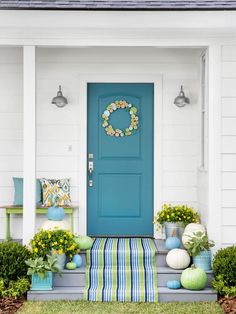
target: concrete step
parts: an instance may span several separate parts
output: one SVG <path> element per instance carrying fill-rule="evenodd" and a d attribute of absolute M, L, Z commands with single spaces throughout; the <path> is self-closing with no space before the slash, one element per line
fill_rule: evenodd
<path fill-rule="evenodd" d="M 186 302 L 207 301 L 216 301 L 217 299 L 217 293 L 213 290 L 211 288 L 207 288 L 203 290 L 199 291 L 195 291 L 183 289 L 179 289 L 175 290 L 169 289 L 166 287 L 160 287 L 158 290 L 159 302 Z"/>
<path fill-rule="evenodd" d="M 57 274 L 54 275 L 54 286 L 57 287 L 85 287 L 85 278 L 86 268 L 87 267 L 83 266 L 81 268 L 74 270 L 64 270 L 62 273 L 62 277 Z M 179 280 L 182 272 L 182 270 L 175 270 L 168 267 L 163 266 L 159 266 L 158 268 L 157 266 L 158 282 L 158 287 L 165 287 L 168 280 Z M 211 287 L 211 280 L 213 277 L 213 272 L 211 271 L 207 271 L 208 282 L 207 283 L 207 287 Z"/>
<path fill-rule="evenodd" d="M 159 302 L 180 301 L 190 302 L 199 301 L 213 301 L 217 300 L 217 294 L 211 289 L 207 288 L 201 291 L 192 291 L 183 289 L 173 290 L 163 287 L 158 288 L 158 294 Z M 28 301 L 41 301 L 62 300 L 83 300 L 84 289 L 79 287 L 56 287 L 51 291 L 28 291 L 27 296 Z"/>
<path fill-rule="evenodd" d="M 165 287 L 168 280 L 180 280 L 180 277 L 183 270 L 179 270 L 171 269 L 171 268 L 167 266 L 168 267 L 163 266 L 159 266 L 158 268 L 157 266 L 158 282 L 158 287 Z M 207 282 L 207 287 L 211 287 L 211 280 L 213 277 L 213 272 L 211 271 L 206 271 L 208 281 Z"/>

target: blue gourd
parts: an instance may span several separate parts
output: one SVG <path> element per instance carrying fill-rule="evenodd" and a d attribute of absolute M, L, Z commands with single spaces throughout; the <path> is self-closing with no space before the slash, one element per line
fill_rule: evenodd
<path fill-rule="evenodd" d="M 180 281 L 176 280 L 169 280 L 171 281 L 167 281 L 167 287 L 170 289 L 179 289 L 181 288 L 181 284 Z"/>
<path fill-rule="evenodd" d="M 181 242 L 179 238 L 177 237 L 168 237 L 166 240 L 165 245 L 166 249 L 170 250 L 174 249 L 182 247 L 181 246 Z"/>
<path fill-rule="evenodd" d="M 79 254 L 75 254 L 72 259 L 72 263 L 73 261 L 75 263 L 77 268 L 81 267 L 82 265 L 82 258 Z"/>
<path fill-rule="evenodd" d="M 47 214 L 47 218 L 48 220 L 59 221 L 63 220 L 65 215 L 64 210 L 62 207 L 58 207 L 52 206 L 48 208 Z"/>

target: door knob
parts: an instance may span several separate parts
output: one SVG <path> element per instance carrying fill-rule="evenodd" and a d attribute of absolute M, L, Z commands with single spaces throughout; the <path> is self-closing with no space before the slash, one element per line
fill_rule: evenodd
<path fill-rule="evenodd" d="M 94 164 L 92 160 L 90 159 L 93 159 L 93 154 L 89 154 L 88 169 L 88 177 L 89 177 L 88 179 L 89 187 L 92 187 L 93 185 L 93 178 Z"/>

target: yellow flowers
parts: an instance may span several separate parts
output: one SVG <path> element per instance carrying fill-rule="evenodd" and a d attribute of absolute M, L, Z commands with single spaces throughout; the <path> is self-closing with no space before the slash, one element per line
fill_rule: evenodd
<path fill-rule="evenodd" d="M 36 254 L 38 252 L 38 248 L 35 248 L 34 251 Z"/>

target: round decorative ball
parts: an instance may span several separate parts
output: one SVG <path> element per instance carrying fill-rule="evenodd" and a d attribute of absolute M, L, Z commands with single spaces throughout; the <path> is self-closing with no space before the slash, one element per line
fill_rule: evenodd
<path fill-rule="evenodd" d="M 93 243 L 93 239 L 87 236 L 78 236 L 80 237 L 75 237 L 74 240 L 78 245 L 80 250 L 86 250 L 91 248 Z"/>
<path fill-rule="evenodd" d="M 168 266 L 174 269 L 184 269 L 188 267 L 190 263 L 190 257 L 187 251 L 183 249 L 174 249 L 170 251 L 169 251 L 166 257 L 166 261 Z"/>
<path fill-rule="evenodd" d="M 72 261 L 73 262 L 75 263 L 77 268 L 81 267 L 82 265 L 82 257 L 78 254 L 77 254 L 73 256 Z"/>
<path fill-rule="evenodd" d="M 56 228 L 63 230 L 68 230 L 68 231 L 70 230 L 70 226 L 69 225 L 66 221 L 62 220 L 63 221 L 57 221 L 47 220 L 43 223 L 42 228 L 43 230 L 47 230 L 52 229 L 52 230 Z"/>
<path fill-rule="evenodd" d="M 76 268 L 76 263 L 74 262 L 68 262 L 66 265 L 66 269 L 71 270 L 77 269 Z"/>
<path fill-rule="evenodd" d="M 48 220 L 57 221 L 61 221 L 63 220 L 65 215 L 64 210 L 62 207 L 56 207 L 53 206 L 49 207 L 47 211 L 47 215 L 46 215 L 48 219 Z"/>
<path fill-rule="evenodd" d="M 179 289 L 181 288 L 181 284 L 180 281 L 176 280 L 169 280 L 171 281 L 167 281 L 167 287 L 170 289 Z"/>
<path fill-rule="evenodd" d="M 176 248 L 180 248 L 181 244 L 181 242 L 178 237 L 168 237 L 165 242 L 165 245 L 166 249 L 171 250 Z"/>
<path fill-rule="evenodd" d="M 192 266 L 184 270 L 181 275 L 181 278 L 180 278 L 182 286 L 186 289 L 193 290 L 201 290 L 205 288 L 207 283 L 207 276 L 204 270 L 200 268 L 196 268 L 195 265 L 192 265 Z"/>

